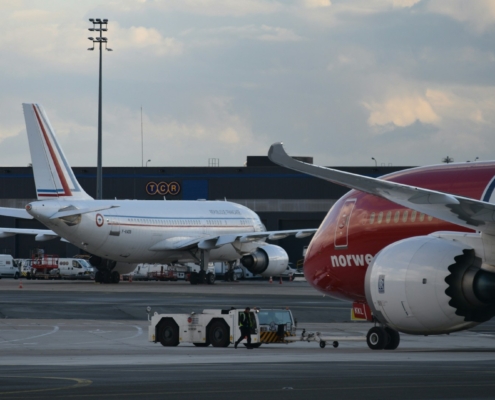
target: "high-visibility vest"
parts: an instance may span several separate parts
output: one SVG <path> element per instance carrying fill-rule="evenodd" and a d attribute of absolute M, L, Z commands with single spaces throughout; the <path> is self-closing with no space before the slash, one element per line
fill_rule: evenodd
<path fill-rule="evenodd" d="M 239 316 L 239 326 L 242 327 L 251 327 L 253 326 L 251 318 L 251 314 L 249 313 L 247 318 L 246 319 L 246 314 L 245 312 L 241 312 Z"/>

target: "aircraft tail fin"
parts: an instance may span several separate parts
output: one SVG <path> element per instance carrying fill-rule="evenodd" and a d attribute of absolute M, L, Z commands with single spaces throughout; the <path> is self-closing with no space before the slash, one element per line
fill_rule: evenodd
<path fill-rule="evenodd" d="M 76 178 L 61 148 L 54 131 L 42 106 L 38 104 L 28 103 L 23 105 L 23 108 L 31 155 L 33 171 L 35 180 L 37 196 L 38 200 L 43 200 L 56 198 L 63 199 L 93 199 L 82 188 Z"/>

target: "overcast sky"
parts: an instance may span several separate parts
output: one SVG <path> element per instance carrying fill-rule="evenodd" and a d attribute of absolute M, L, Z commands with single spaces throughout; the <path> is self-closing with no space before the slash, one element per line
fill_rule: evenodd
<path fill-rule="evenodd" d="M 143 109 L 144 162 L 151 158 L 150 166 L 207 166 L 209 158 L 220 158 L 220 166 L 243 166 L 247 155 L 266 155 L 271 143 L 282 140 L 289 154 L 311 156 L 321 165 L 373 165 L 372 156 L 385 165 L 424 165 L 438 163 L 447 155 L 457 161 L 494 159 L 495 139 L 495 0 L 115 0 L 10 0 L 0 2 L 0 20 L 3 32 L 0 38 L 0 165 L 26 166 L 30 161 L 21 102 L 42 103 L 73 166 L 95 166 L 97 137 L 98 51 L 86 51 L 91 45 L 88 18 L 109 18 L 108 45 L 115 51 L 103 53 L 103 166 L 141 166 L 141 105 Z"/>

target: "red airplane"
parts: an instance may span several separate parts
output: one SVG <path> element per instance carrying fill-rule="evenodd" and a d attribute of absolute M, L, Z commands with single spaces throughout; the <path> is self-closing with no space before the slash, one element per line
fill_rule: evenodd
<path fill-rule="evenodd" d="M 495 162 L 458 163 L 415 168 L 390 174 L 379 179 L 358 175 L 296 161 L 286 154 L 280 142 L 270 147 L 269 158 L 276 164 L 354 189 L 337 201 L 328 213 L 308 247 L 304 265 L 304 273 L 307 280 L 314 288 L 332 297 L 354 302 L 353 313 L 376 324 L 367 334 L 367 345 L 372 349 L 396 349 L 400 341 L 399 332 L 420 335 L 446 334 L 471 328 L 495 316 L 495 203 Z"/>

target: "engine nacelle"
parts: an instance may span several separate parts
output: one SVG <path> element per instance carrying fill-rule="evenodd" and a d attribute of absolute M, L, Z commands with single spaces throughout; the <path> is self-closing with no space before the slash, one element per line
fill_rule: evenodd
<path fill-rule="evenodd" d="M 263 276 L 276 276 L 281 274 L 287 269 L 288 263 L 288 256 L 284 249 L 278 246 L 272 245 L 266 245 L 256 249 L 253 253 L 246 255 L 241 258 L 241 263 L 249 272 Z"/>
<path fill-rule="evenodd" d="M 456 241 L 427 236 L 406 239 L 392 244 L 378 253 L 368 268 L 365 281 L 366 298 L 374 314 L 379 321 L 399 331 L 412 334 L 443 334 L 468 329 L 495 316 L 495 274 L 481 269 L 482 260 L 475 255 L 475 251 L 468 246 Z"/>

